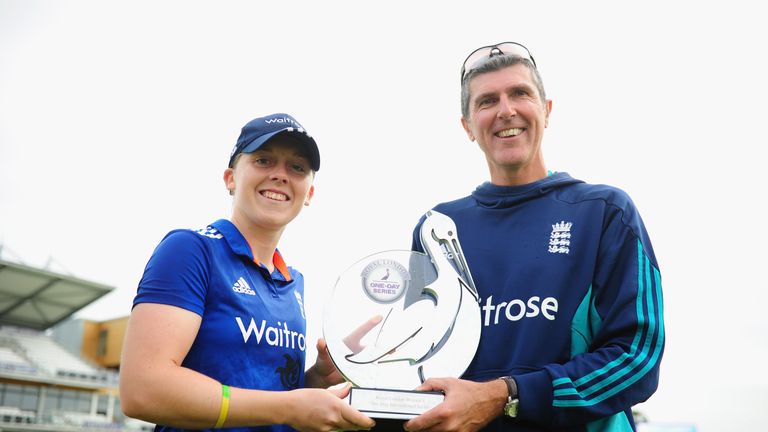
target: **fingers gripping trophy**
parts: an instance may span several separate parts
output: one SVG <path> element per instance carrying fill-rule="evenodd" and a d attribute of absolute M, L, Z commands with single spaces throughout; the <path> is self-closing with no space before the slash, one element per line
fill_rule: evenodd
<path fill-rule="evenodd" d="M 480 311 L 478 295 L 459 243 L 455 223 L 447 216 L 435 211 L 429 211 L 419 233 L 425 254 L 411 251 L 395 250 L 376 253 L 355 263 L 340 276 L 325 307 L 323 331 L 332 360 L 344 377 L 354 385 L 349 397 L 350 404 L 372 417 L 383 419 L 406 419 L 415 417 L 443 401 L 442 393 L 412 391 L 430 377 L 458 377 L 466 370 L 475 354 L 480 338 Z"/>

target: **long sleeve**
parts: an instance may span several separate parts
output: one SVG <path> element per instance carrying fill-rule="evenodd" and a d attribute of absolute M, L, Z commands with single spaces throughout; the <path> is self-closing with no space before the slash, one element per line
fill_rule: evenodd
<path fill-rule="evenodd" d="M 516 375 L 520 396 L 520 419 L 553 426 L 573 425 L 607 417 L 616 413 L 629 412 L 632 406 L 647 399 L 657 389 L 659 368 L 665 342 L 661 278 L 644 227 L 635 210 L 616 211 L 606 220 L 590 294 L 578 309 L 583 319 L 576 318 L 572 329 L 571 360 L 563 364 L 548 364 L 538 371 Z"/>

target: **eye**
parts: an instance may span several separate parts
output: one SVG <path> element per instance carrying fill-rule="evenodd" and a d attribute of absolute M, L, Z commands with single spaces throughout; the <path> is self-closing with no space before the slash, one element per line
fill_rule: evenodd
<path fill-rule="evenodd" d="M 493 104 L 496 100 L 496 98 L 491 97 L 487 97 L 478 100 L 477 105 L 481 107 L 486 106 Z"/>
<path fill-rule="evenodd" d="M 303 161 L 289 161 L 288 166 L 290 170 L 291 170 L 295 173 L 304 175 L 304 174 L 308 173 L 310 169 L 308 163 L 307 163 Z"/>
<path fill-rule="evenodd" d="M 292 164 L 291 167 L 293 170 L 299 173 L 305 173 L 306 171 L 306 167 L 301 164 Z"/>
<path fill-rule="evenodd" d="M 258 157 L 254 159 L 254 163 L 259 166 L 269 166 L 271 162 L 271 160 L 265 157 Z"/>
<path fill-rule="evenodd" d="M 527 90 L 525 89 L 517 89 L 514 91 L 514 95 L 517 96 L 528 96 L 529 94 Z"/>

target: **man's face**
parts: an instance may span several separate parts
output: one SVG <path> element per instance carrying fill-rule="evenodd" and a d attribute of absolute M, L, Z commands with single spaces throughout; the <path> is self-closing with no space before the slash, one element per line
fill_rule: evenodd
<path fill-rule="evenodd" d="M 462 124 L 470 139 L 477 142 L 485 154 L 493 183 L 501 185 L 525 184 L 539 179 L 547 174 L 541 151 L 541 144 L 551 108 L 551 101 L 542 102 L 530 71 L 525 65 L 517 64 L 499 70 L 478 75 L 469 84 L 469 119 L 462 118 Z"/>

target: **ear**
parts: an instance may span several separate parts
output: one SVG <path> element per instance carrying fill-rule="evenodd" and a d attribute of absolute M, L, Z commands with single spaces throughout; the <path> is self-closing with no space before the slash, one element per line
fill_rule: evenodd
<path fill-rule="evenodd" d="M 228 190 L 230 195 L 234 194 L 235 187 L 234 174 L 234 170 L 231 168 L 226 168 L 223 174 L 223 178 L 225 185 L 226 189 Z"/>
<path fill-rule="evenodd" d="M 312 185 L 309 190 L 307 194 L 307 196 L 304 202 L 304 206 L 309 206 L 310 202 L 314 195 L 314 185 Z"/>
<path fill-rule="evenodd" d="M 462 116 L 460 120 L 461 120 L 461 122 L 462 126 L 467 134 L 468 138 L 473 142 L 475 141 L 475 138 L 472 133 L 470 127 L 469 122 Z"/>
<path fill-rule="evenodd" d="M 548 127 L 549 118 L 552 108 L 552 100 L 547 100 L 545 104 L 546 113 L 545 120 L 545 128 Z"/>

